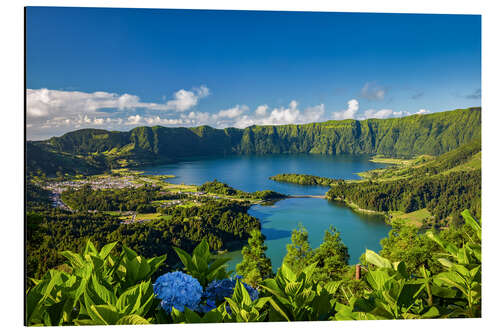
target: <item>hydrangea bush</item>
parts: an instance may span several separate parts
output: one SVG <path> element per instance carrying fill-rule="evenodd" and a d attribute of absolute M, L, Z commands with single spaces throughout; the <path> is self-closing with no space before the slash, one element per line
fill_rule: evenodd
<path fill-rule="evenodd" d="M 202 287 L 198 280 L 189 275 L 179 271 L 170 273 L 166 273 L 158 278 L 153 285 L 154 292 L 157 298 L 161 299 L 161 307 L 168 313 L 172 312 L 172 306 L 183 313 L 185 306 L 191 310 L 197 310 L 203 291 Z"/>
<path fill-rule="evenodd" d="M 237 281 L 243 278 L 240 276 L 235 276 L 235 278 L 228 278 L 221 280 L 215 280 L 210 283 L 207 287 L 203 293 L 202 298 L 206 300 L 206 304 L 200 304 L 200 312 L 207 312 L 215 308 L 216 308 L 217 304 L 224 302 L 226 297 L 230 298 L 233 294 L 235 286 Z M 259 294 L 257 290 L 242 282 L 243 285 L 248 292 L 252 300 L 253 301 L 259 297 Z"/>

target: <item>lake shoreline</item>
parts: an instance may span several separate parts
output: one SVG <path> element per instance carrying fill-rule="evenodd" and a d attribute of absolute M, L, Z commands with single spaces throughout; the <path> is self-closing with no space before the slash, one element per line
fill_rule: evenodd
<path fill-rule="evenodd" d="M 291 232 L 301 224 L 308 230 L 311 248 L 316 248 L 322 243 L 325 232 L 332 225 L 340 231 L 342 239 L 347 246 L 351 255 L 351 264 L 357 263 L 359 257 L 366 248 L 380 249 L 380 239 L 387 237 L 390 227 L 380 214 L 372 214 L 328 200 L 326 196 L 329 186 L 319 185 L 304 185 L 284 183 L 271 180 L 270 176 L 286 172 L 298 174 L 316 174 L 322 177 L 341 179 L 360 179 L 355 173 L 378 168 L 380 164 L 369 161 L 370 156 L 345 156 L 335 155 L 331 156 L 304 154 L 248 156 L 237 155 L 178 163 L 141 169 L 147 174 L 167 174 L 177 176 L 166 181 L 173 184 L 202 184 L 216 180 L 238 190 L 251 193 L 257 191 L 270 190 L 287 195 L 279 200 L 257 200 L 251 203 L 247 213 L 258 219 L 262 233 L 266 237 L 267 255 L 272 261 L 274 268 L 278 268 L 286 252 L 286 245 L 290 243 Z M 226 248 L 231 258 L 230 269 L 234 269 L 241 254 L 241 249 L 247 245 L 247 241 L 241 241 Z"/>

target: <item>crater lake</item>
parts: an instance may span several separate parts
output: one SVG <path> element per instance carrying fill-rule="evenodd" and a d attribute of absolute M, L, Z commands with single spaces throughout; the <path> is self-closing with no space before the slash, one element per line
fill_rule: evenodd
<path fill-rule="evenodd" d="M 270 176 L 282 173 L 308 174 L 323 177 L 349 179 L 359 179 L 356 173 L 376 168 L 386 167 L 382 164 L 370 162 L 368 156 L 300 154 L 296 155 L 235 155 L 213 158 L 206 158 L 150 167 L 141 169 L 145 174 L 162 175 L 172 175 L 176 177 L 166 180 L 171 183 L 200 185 L 206 182 L 216 179 L 237 189 L 249 192 L 264 190 L 271 190 L 290 195 L 324 195 L 329 188 L 324 186 L 309 186 L 276 182 L 269 179 Z M 289 198 L 277 202 L 273 205 L 253 205 L 247 213 L 259 218 L 268 248 L 266 254 L 271 259 L 274 270 L 281 265 L 282 260 L 286 253 L 286 244 L 290 243 L 291 232 L 301 224 L 308 230 L 310 243 L 312 248 L 318 247 L 322 242 L 325 231 L 332 225 L 338 230 L 349 251 L 351 264 L 357 263 L 360 256 L 367 248 L 376 251 L 381 249 L 380 240 L 388 235 L 390 228 L 381 216 L 357 214 L 343 204 L 318 198 Z M 231 258 L 229 265 L 232 270 L 241 259 L 240 250 L 227 253 Z"/>

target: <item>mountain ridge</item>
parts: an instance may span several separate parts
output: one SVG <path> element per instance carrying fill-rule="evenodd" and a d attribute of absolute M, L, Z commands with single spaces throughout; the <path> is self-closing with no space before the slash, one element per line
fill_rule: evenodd
<path fill-rule="evenodd" d="M 240 154 L 287 154 L 302 153 L 334 155 L 338 154 L 371 155 L 380 155 L 405 157 L 423 154 L 439 155 L 456 148 L 461 145 L 481 137 L 481 108 L 477 107 L 422 115 L 413 115 L 401 118 L 330 121 L 296 125 L 255 125 L 242 129 L 233 128 L 217 129 L 209 126 L 185 127 L 142 126 L 126 131 L 111 131 L 100 129 L 81 129 L 42 141 L 30 141 L 26 143 L 50 154 L 65 154 L 84 159 L 99 156 L 104 158 L 110 166 L 136 166 L 174 162 L 186 158 Z M 28 148 L 28 168 L 31 159 Z"/>

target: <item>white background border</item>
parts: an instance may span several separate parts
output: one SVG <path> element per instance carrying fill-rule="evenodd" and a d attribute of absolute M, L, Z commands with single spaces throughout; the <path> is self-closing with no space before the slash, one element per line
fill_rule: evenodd
<path fill-rule="evenodd" d="M 23 208 L 24 108 L 24 6 L 74 6 L 99 7 L 166 8 L 324 11 L 417 13 L 481 14 L 483 38 L 482 60 L 483 154 L 483 262 L 483 318 L 471 320 L 368 321 L 362 322 L 318 322 L 249 324 L 161 325 L 134 327 L 89 327 L 62 328 L 71 331 L 96 330 L 109 332 L 146 330 L 153 331 L 197 332 L 201 330 L 224 332 L 252 332 L 256 330 L 300 332 L 306 331 L 379 332 L 421 332 L 426 331 L 487 332 L 497 330 L 500 325 L 499 260 L 498 252 L 500 220 L 498 212 L 500 181 L 499 170 L 500 116 L 499 68 L 500 22 L 498 2 L 482 0 L 468 1 L 421 0 L 417 1 L 385 0 L 353 0 L 335 1 L 297 0 L 280 1 L 272 0 L 234 1 L 212 0 L 208 1 L 180 0 L 171 1 L 131 0 L 74 1 L 70 0 L 26 1 L 3 1 L 0 9 L 1 39 L 0 64 L 1 68 L 0 85 L 0 125 L 2 186 L 1 197 L 1 243 L 0 270 L 1 274 L 0 313 L 0 326 L 8 331 L 19 330 L 39 331 L 39 328 L 26 328 L 22 326 L 23 306 Z M 57 328 L 43 328 L 43 332 L 61 330 Z"/>

